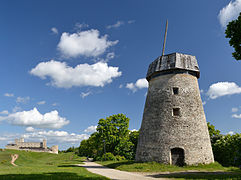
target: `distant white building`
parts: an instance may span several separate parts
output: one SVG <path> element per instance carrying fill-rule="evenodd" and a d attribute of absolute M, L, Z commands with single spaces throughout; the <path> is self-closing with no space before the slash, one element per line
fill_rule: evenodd
<path fill-rule="evenodd" d="M 41 142 L 24 142 L 24 138 L 19 138 L 21 139 L 15 139 L 15 143 L 13 144 L 8 144 L 4 147 L 7 149 L 10 149 L 23 150 L 37 152 L 46 152 L 58 154 L 58 145 L 55 145 L 50 148 L 47 147 L 47 140 L 45 139 Z"/>

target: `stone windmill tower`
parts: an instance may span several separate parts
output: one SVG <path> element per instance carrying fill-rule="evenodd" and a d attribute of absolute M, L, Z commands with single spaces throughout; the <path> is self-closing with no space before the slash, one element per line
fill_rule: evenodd
<path fill-rule="evenodd" d="M 178 53 L 175 53 L 164 55 L 165 40 L 164 39 L 163 54 L 150 64 L 146 78 L 149 83 L 148 94 L 147 94 L 145 106 L 136 155 L 136 161 L 156 161 L 161 163 L 179 165 L 181 166 L 185 164 L 189 165 L 202 163 L 205 164 L 210 163 L 214 161 L 207 125 L 199 90 L 198 81 L 200 74 L 199 68 L 195 56 Z"/>

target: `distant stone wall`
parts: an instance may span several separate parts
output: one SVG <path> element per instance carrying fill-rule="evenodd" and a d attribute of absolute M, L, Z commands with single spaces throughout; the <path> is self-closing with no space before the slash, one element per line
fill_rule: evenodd
<path fill-rule="evenodd" d="M 19 148 L 15 145 L 6 145 L 5 148 L 8 149 L 17 149 Z"/>
<path fill-rule="evenodd" d="M 25 148 L 23 147 L 28 148 L 32 148 L 30 147 L 35 148 L 42 148 L 43 146 L 41 142 L 40 143 L 38 142 L 18 142 L 16 145 L 19 147 Z"/>
<path fill-rule="evenodd" d="M 18 139 L 15 139 L 15 144 L 9 144 L 4 147 L 7 149 L 12 149 L 21 150 L 37 152 L 45 152 L 58 154 L 58 145 L 53 146 L 50 148 L 47 147 L 47 142 L 44 138 L 43 142 L 24 142 L 24 139 L 22 138 Z"/>

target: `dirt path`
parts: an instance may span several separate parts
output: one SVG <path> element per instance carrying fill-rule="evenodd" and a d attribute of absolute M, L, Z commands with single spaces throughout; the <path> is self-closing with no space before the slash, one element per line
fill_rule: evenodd
<path fill-rule="evenodd" d="M 101 165 L 94 162 L 84 162 L 84 164 L 79 164 L 77 165 L 85 168 L 89 171 L 93 173 L 101 175 L 107 177 L 111 179 L 118 180 L 153 180 L 158 178 L 156 178 L 148 177 L 144 175 L 131 173 L 129 172 L 122 171 L 109 168 Z M 159 178 L 158 179 L 164 180 L 167 178 Z"/>
<path fill-rule="evenodd" d="M 18 166 L 14 163 L 16 161 L 19 156 L 18 154 L 11 154 L 11 157 L 12 159 L 10 163 L 14 166 Z"/>

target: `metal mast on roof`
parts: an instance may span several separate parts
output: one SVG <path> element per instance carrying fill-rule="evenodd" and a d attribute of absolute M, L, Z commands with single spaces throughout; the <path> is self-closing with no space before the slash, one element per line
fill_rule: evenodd
<path fill-rule="evenodd" d="M 168 21 L 167 19 L 166 24 L 165 32 L 163 45 L 162 56 L 164 56 L 165 47 L 166 41 L 167 32 L 168 26 Z"/>

